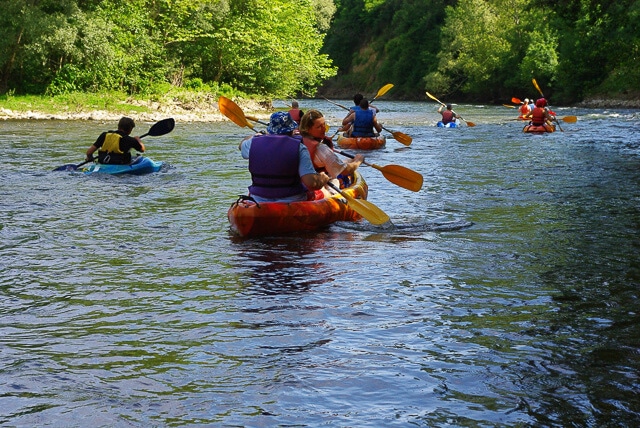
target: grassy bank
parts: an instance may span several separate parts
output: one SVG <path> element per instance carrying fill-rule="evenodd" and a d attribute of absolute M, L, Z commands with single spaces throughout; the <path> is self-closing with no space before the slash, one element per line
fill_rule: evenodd
<path fill-rule="evenodd" d="M 240 106 L 248 112 L 261 112 L 270 108 L 270 101 L 252 99 L 232 94 L 215 94 L 211 92 L 174 89 L 161 94 L 154 94 L 130 96 L 124 93 L 115 92 L 95 93 L 83 93 L 79 92 L 52 96 L 4 94 L 0 96 L 0 119 L 51 119 L 72 120 L 76 119 L 95 120 L 112 119 L 127 115 L 140 120 L 157 120 L 161 118 L 171 116 L 184 121 L 214 121 L 224 119 L 218 110 L 217 99 L 222 95 L 234 98 Z"/>

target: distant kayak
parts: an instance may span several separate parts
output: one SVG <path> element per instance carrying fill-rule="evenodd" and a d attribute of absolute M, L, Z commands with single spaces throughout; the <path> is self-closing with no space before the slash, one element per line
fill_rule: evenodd
<path fill-rule="evenodd" d="M 442 121 L 438 121 L 437 123 L 437 127 L 446 128 L 457 128 L 458 126 L 456 122 L 450 122 L 446 124 L 445 125 Z"/>
<path fill-rule="evenodd" d="M 556 128 L 555 125 L 546 124 L 542 125 L 535 125 L 529 124 L 524 126 L 523 131 L 523 132 L 528 133 L 548 133 L 555 132 Z"/>
<path fill-rule="evenodd" d="M 347 149 L 373 150 L 377 149 L 384 148 L 386 144 L 386 137 L 382 135 L 375 137 L 346 137 L 339 133 L 337 141 L 337 145 L 342 148 Z"/>
<path fill-rule="evenodd" d="M 134 175 L 142 175 L 159 172 L 164 162 L 156 162 L 147 157 L 142 156 L 138 156 L 132 163 L 124 165 L 92 163 L 89 167 L 83 169 L 82 172 L 86 174 L 100 173 L 104 174 L 119 175 L 125 174 Z"/>

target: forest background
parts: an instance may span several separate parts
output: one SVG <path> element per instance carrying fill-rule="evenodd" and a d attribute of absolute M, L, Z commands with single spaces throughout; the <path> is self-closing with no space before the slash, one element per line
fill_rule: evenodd
<path fill-rule="evenodd" d="M 402 100 L 425 100 L 425 90 L 450 100 L 500 104 L 516 97 L 534 96 L 532 77 L 540 82 L 555 105 L 571 105 L 589 98 L 640 99 L 640 0 L 603 1 L 599 0 L 395 0 L 0 0 L 0 106 L 11 108 L 19 105 L 16 100 L 50 99 L 68 103 L 82 94 L 105 104 L 121 99 L 140 99 L 214 105 L 219 95 L 265 101 L 316 95 L 348 99 L 356 92 L 371 94 L 388 82 L 396 85 L 386 98 Z"/>

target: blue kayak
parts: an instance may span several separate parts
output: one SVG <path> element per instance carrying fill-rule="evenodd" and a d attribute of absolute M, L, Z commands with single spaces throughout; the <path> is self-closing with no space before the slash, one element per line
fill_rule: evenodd
<path fill-rule="evenodd" d="M 443 124 L 442 120 L 437 122 L 437 127 L 454 128 L 458 127 L 457 126 L 456 122 L 450 122 L 446 124 Z"/>
<path fill-rule="evenodd" d="M 85 174 L 102 173 L 114 175 L 128 174 L 135 175 L 141 175 L 148 174 L 160 171 L 160 170 L 164 162 L 157 162 L 143 156 L 138 156 L 132 163 L 124 165 L 95 163 L 82 170 Z"/>

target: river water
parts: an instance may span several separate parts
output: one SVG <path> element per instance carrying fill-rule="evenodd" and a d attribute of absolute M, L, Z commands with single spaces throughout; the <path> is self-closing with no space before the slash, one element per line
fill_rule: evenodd
<path fill-rule="evenodd" d="M 436 129 L 436 104 L 377 101 L 384 127 L 414 137 L 409 147 L 389 138 L 385 149 L 366 153 L 369 163 L 403 165 L 424 175 L 424 188 L 417 194 L 391 184 L 374 168 L 360 167 L 370 187 L 369 200 L 389 214 L 395 227 L 386 230 L 363 222 L 334 225 L 317 233 L 243 240 L 231 235 L 225 213 L 237 195 L 245 193 L 250 178 L 236 146 L 251 130 L 229 123 L 178 123 L 170 135 L 145 138 L 148 156 L 170 164 L 161 173 L 139 177 L 102 177 L 50 171 L 61 164 L 80 162 L 95 137 L 114 123 L 75 121 L 6 121 L 0 123 L 3 161 L 0 171 L 0 426 L 340 426 L 348 427 L 439 426 L 638 426 L 640 422 L 640 117 L 637 110 L 554 109 L 559 116 L 578 115 L 578 123 L 561 122 L 563 133 L 525 135 L 511 108 L 459 104 L 453 108 L 478 126 Z M 304 110 L 315 107 L 325 112 L 333 132 L 344 111 L 322 100 L 300 102 Z M 138 123 L 137 134 L 145 133 L 151 123 Z"/>

